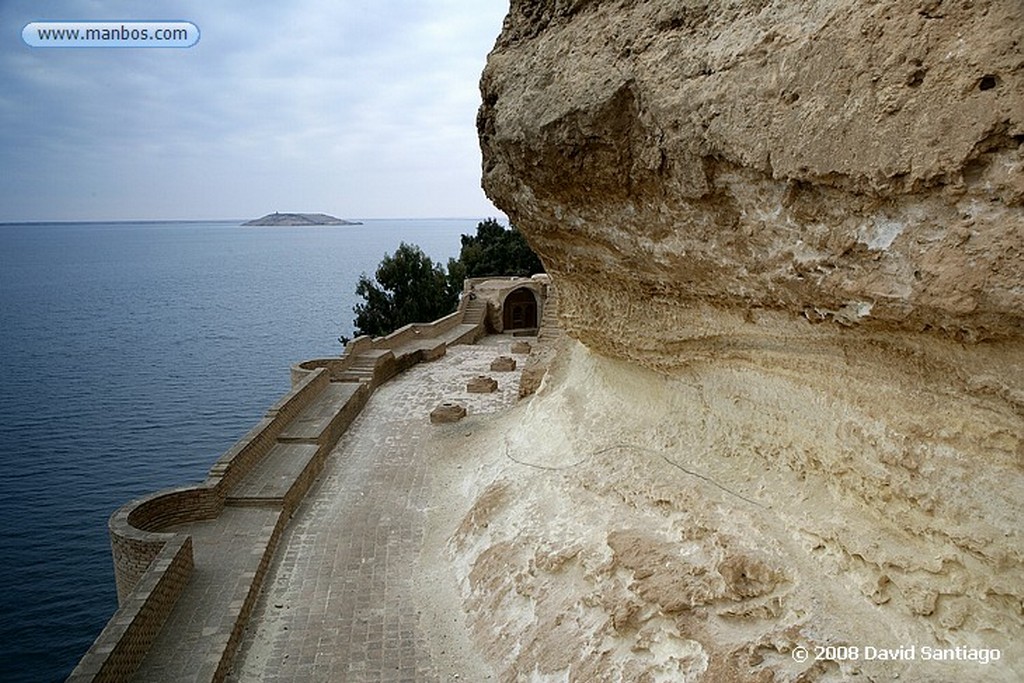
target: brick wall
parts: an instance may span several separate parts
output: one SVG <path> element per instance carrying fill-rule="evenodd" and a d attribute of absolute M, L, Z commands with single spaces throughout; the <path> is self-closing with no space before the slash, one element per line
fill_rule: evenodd
<path fill-rule="evenodd" d="M 175 524 L 216 517 L 223 507 L 223 500 L 210 486 L 200 485 L 165 490 L 130 502 L 114 513 L 109 522 L 109 528 L 119 605 L 123 605 L 138 583 L 167 544 L 176 538 L 177 534 L 160 532 Z"/>
<path fill-rule="evenodd" d="M 68 683 L 117 682 L 127 680 L 143 660 L 191 574 L 193 567 L 192 543 L 190 536 L 176 535 L 167 542 L 152 562 L 152 568 L 120 602 L 120 607 L 68 678 Z"/>

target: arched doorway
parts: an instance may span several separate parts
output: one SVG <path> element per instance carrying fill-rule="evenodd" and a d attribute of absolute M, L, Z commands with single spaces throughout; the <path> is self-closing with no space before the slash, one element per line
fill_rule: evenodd
<path fill-rule="evenodd" d="M 538 304 L 534 294 L 529 288 L 521 287 L 506 295 L 503 305 L 503 330 L 535 329 L 538 325 Z"/>

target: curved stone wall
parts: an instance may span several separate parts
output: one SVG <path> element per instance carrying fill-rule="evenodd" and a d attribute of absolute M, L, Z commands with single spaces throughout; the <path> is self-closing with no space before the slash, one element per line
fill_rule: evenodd
<path fill-rule="evenodd" d="M 155 493 L 127 503 L 112 515 L 109 526 L 119 602 L 123 601 L 147 569 L 153 559 L 173 536 L 162 531 L 177 525 L 217 517 L 223 509 L 227 490 L 248 473 L 252 468 L 273 446 L 285 425 L 299 413 L 329 382 L 327 370 L 319 370 L 308 374 L 286 395 L 270 409 L 265 417 L 218 459 L 211 469 L 206 481 L 201 485 L 175 488 Z"/>
<path fill-rule="evenodd" d="M 109 522 L 109 528 L 119 605 L 124 605 L 133 590 L 151 566 L 154 560 L 169 543 L 181 540 L 182 534 L 162 532 L 173 525 L 216 517 L 224 507 L 224 499 L 215 488 L 205 485 L 182 487 L 165 490 L 127 503 L 114 513 Z"/>

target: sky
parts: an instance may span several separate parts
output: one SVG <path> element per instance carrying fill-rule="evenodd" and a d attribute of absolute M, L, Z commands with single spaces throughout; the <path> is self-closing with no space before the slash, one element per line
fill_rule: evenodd
<path fill-rule="evenodd" d="M 344 218 L 501 217 L 480 189 L 481 162 L 475 127 L 480 75 L 508 8 L 508 0 L 149 0 L 0 0 L 0 222 L 63 220 L 247 219 L 275 211 L 323 212 Z M 32 48 L 22 40 L 22 30 L 29 22 L 58 20 L 179 20 L 193 22 L 202 32 L 199 42 L 191 48 Z"/>

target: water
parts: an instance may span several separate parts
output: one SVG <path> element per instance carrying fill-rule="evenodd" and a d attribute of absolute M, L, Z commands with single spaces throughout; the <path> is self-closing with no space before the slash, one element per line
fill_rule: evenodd
<path fill-rule="evenodd" d="M 435 261 L 458 255 L 459 235 L 472 233 L 478 220 L 367 220 L 361 227 L 241 227 L 238 222 L 45 224 L 0 226 L 0 586 L 0 668 L 6 681 L 60 681 L 67 676 L 117 607 L 106 521 L 113 510 L 133 498 L 165 487 L 203 480 L 209 467 L 289 388 L 288 368 L 295 361 L 340 354 L 339 334 L 351 335 L 356 280 L 404 241 L 418 244 Z"/>

